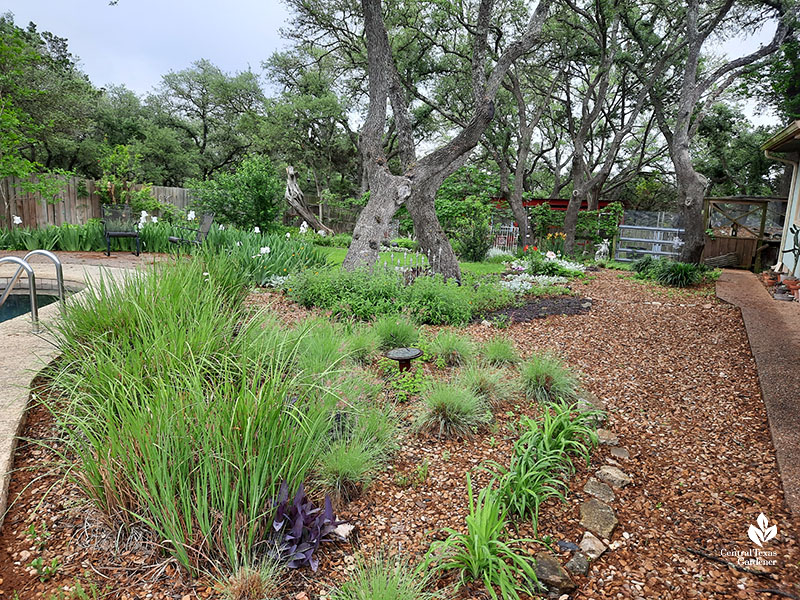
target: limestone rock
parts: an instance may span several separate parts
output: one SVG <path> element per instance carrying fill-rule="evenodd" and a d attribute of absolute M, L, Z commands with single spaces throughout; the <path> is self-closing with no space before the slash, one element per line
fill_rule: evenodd
<path fill-rule="evenodd" d="M 613 432 L 609 430 L 600 428 L 602 429 L 597 429 L 597 433 L 600 444 L 605 444 L 614 446 L 618 444 L 619 441 L 617 435 Z"/>
<path fill-rule="evenodd" d="M 571 573 L 578 575 L 587 575 L 589 568 L 589 559 L 585 554 L 578 552 L 565 564 L 565 569 Z"/>
<path fill-rule="evenodd" d="M 615 499 L 615 495 L 611 487 L 606 484 L 601 482 L 594 478 L 590 478 L 582 490 L 588 494 L 595 497 L 604 502 L 611 502 Z"/>
<path fill-rule="evenodd" d="M 557 558 L 547 552 L 538 552 L 536 556 L 535 572 L 538 579 L 550 592 L 558 595 L 571 592 L 576 589 L 576 585 L 561 565 Z"/>
<path fill-rule="evenodd" d="M 612 455 L 616 458 L 626 460 L 630 458 L 630 453 L 626 448 L 620 447 L 612 447 L 610 451 Z"/>
<path fill-rule="evenodd" d="M 605 552 L 607 548 L 603 542 L 590 532 L 586 531 L 579 545 L 579 546 L 583 554 L 584 554 L 591 560 L 596 560 Z"/>
<path fill-rule="evenodd" d="M 621 489 L 632 483 L 632 479 L 618 468 L 614 466 L 604 465 L 594 475 L 601 481 L 617 489 Z"/>
<path fill-rule="evenodd" d="M 592 498 L 581 505 L 580 509 L 581 519 L 580 524 L 587 529 L 603 538 L 610 538 L 618 525 L 618 521 L 612 508 L 606 504 L 594 498 Z"/>

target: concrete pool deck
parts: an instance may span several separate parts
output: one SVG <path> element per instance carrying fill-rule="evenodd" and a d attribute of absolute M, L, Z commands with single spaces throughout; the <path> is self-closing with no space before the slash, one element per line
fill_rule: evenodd
<path fill-rule="evenodd" d="M 57 356 L 58 352 L 53 336 L 49 331 L 59 316 L 60 304 L 56 302 L 39 309 L 41 332 L 33 334 L 30 313 L 0 323 L 0 528 L 3 522 L 7 507 L 8 488 L 12 474 L 14 455 L 18 437 L 25 423 L 26 409 L 30 396 L 31 382 L 41 370 Z M 87 282 L 98 279 L 102 276 L 119 279 L 131 268 L 152 264 L 153 256 L 113 255 L 110 259 L 99 253 L 68 253 L 56 252 L 57 257 L 62 261 L 65 286 L 68 291 L 84 288 Z M 50 283 L 55 281 L 55 270 L 52 263 L 42 257 L 34 257 L 31 262 L 37 281 Z M 0 268 L 0 288 L 4 287 L 17 268 L 14 264 L 2 264 Z M 24 256 L 27 252 L 0 252 L 0 256 Z M 52 285 L 37 285 L 37 290 L 50 292 Z M 27 281 L 25 275 L 20 281 L 20 289 L 27 290 Z"/>

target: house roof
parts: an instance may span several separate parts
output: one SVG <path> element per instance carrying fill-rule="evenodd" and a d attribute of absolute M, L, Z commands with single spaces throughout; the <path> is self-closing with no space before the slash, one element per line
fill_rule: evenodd
<path fill-rule="evenodd" d="M 800 120 L 796 120 L 787 127 L 770 138 L 760 146 L 762 150 L 776 152 L 800 152 Z"/>

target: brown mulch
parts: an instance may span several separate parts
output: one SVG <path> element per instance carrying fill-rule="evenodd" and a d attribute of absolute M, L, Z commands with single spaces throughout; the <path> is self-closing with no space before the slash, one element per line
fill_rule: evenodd
<path fill-rule="evenodd" d="M 612 502 L 620 522 L 610 551 L 593 564 L 588 577 L 575 577 L 579 589 L 570 598 L 591 599 L 768 598 L 779 597 L 759 590 L 775 589 L 800 596 L 800 523 L 788 513 L 783 497 L 755 366 L 738 310 L 713 298 L 713 286 L 686 291 L 670 290 L 632 280 L 613 271 L 601 271 L 595 279 L 574 286 L 581 296 L 593 301 L 587 314 L 548 316 L 502 330 L 475 324 L 465 330 L 478 341 L 499 334 L 510 336 L 525 356 L 544 349 L 556 352 L 581 373 L 586 388 L 608 406 L 608 428 L 615 432 L 632 457 L 617 462 L 635 481 Z M 81 500 L 79 491 L 52 475 L 29 483 L 37 472 L 28 470 L 54 459 L 51 453 L 35 444 L 20 445 L 10 499 L 16 499 L 0 535 L 0 587 L 8 598 L 16 588 L 22 598 L 35 598 L 78 580 L 107 586 L 122 598 L 218 598 L 210 580 L 190 581 L 170 563 L 149 554 L 146 535 L 117 538 Z M 533 409 L 521 398 L 496 410 L 497 424 L 470 441 L 443 441 L 407 433 L 391 467 L 379 476 L 362 496 L 339 509 L 339 515 L 358 525 L 355 544 L 367 553 L 382 547 L 418 559 L 445 526 L 462 529 L 467 508 L 464 475 L 469 470 L 477 487 L 486 483 L 488 475 L 479 468 L 485 460 L 507 461 L 514 437 L 507 424 Z M 558 541 L 578 542 L 583 531 L 578 523 L 583 484 L 598 467 L 612 460 L 606 446 L 594 454 L 590 468 L 579 463 L 567 505 L 551 500 L 542 509 L 539 533 Z M 313 600 L 327 594 L 351 569 L 352 545 L 327 545 L 320 553 L 320 571 L 293 571 L 282 589 L 282 597 Z M 743 573 L 693 552 L 719 557 L 724 552 L 753 550 L 747 531 L 761 512 L 779 532 L 763 549 L 776 551 L 777 566 L 764 568 L 765 576 Z M 301 319 L 305 312 L 276 294 L 268 293 L 249 299 L 254 305 L 270 304 L 290 321 Z M 41 555 L 46 563 L 59 556 L 60 567 L 56 576 L 44 584 L 27 572 L 32 559 Z M 25 435 L 34 438 L 48 437 L 53 428 L 44 410 L 32 409 Z M 430 463 L 426 482 L 401 488 L 399 475 L 411 475 L 424 459 Z M 28 537 L 27 528 L 44 520 L 51 535 L 41 544 Z M 413 401 L 399 406 L 408 431 L 415 408 Z M 479 585 L 462 591 L 458 598 L 483 598 Z M 531 536 L 530 523 L 519 523 L 519 537 Z M 44 492 L 52 486 L 48 500 L 37 506 Z"/>

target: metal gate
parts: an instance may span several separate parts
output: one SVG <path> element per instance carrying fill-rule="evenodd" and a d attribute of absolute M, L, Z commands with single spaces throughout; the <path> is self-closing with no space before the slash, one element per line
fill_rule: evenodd
<path fill-rule="evenodd" d="M 615 260 L 623 262 L 629 262 L 650 254 L 656 258 L 667 257 L 673 258 L 679 256 L 681 247 L 683 245 L 682 236 L 685 230 L 680 228 L 658 227 L 635 225 L 620 225 L 618 242 L 615 249 Z"/>

